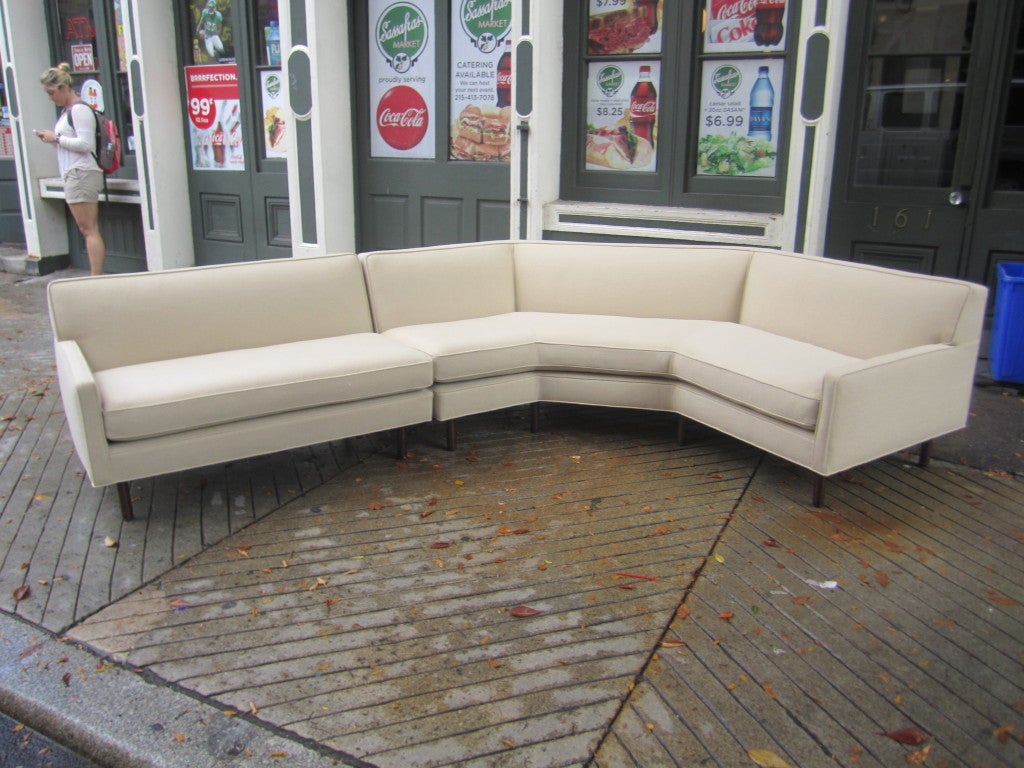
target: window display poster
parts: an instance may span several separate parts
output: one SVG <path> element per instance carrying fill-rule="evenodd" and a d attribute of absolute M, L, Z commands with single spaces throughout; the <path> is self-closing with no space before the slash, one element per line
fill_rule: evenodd
<path fill-rule="evenodd" d="M 193 52 L 193 64 L 204 64 L 233 62 L 235 58 L 233 43 L 232 6 L 234 0 L 190 0 L 190 15 L 192 20 Z"/>
<path fill-rule="evenodd" d="M 702 175 L 739 176 L 774 176 L 776 172 L 776 157 L 781 116 L 781 85 L 783 81 L 784 63 L 781 59 L 705 60 L 702 73 L 701 105 L 697 159 L 697 174 Z"/>
<path fill-rule="evenodd" d="M 436 115 L 434 5 L 432 0 L 397 2 L 390 0 L 369 0 L 370 70 L 369 85 L 371 157 L 435 158 L 435 130 L 432 115 Z"/>
<path fill-rule="evenodd" d="M 458 12 L 451 15 L 451 95 L 450 114 L 453 118 L 449 136 L 449 158 L 455 160 L 509 162 L 511 150 L 512 98 L 511 28 L 512 0 L 462 0 L 455 6 Z"/>
<path fill-rule="evenodd" d="M 588 67 L 587 98 L 586 163 L 587 170 L 652 171 L 656 170 L 656 153 L 658 113 L 658 91 L 660 87 L 660 61 L 628 61 L 591 61 Z"/>
<path fill-rule="evenodd" d="M 240 100 L 237 68 L 236 64 L 185 66 L 187 110 L 190 121 L 192 164 L 193 170 L 228 171 L 246 170 L 240 122 Z"/>
<path fill-rule="evenodd" d="M 785 30 L 787 11 L 785 0 L 706 0 L 706 19 L 705 52 L 746 52 L 784 49 L 785 44 Z"/>
<path fill-rule="evenodd" d="M 263 117 L 264 143 L 264 156 L 268 158 L 286 158 L 287 154 L 285 141 L 286 133 L 286 106 L 280 70 L 262 70 L 261 74 L 261 105 Z"/>
<path fill-rule="evenodd" d="M 660 53 L 662 44 L 661 25 L 663 0 L 589 0 L 588 33 L 587 54 L 592 55 L 621 55 L 635 53 Z"/>

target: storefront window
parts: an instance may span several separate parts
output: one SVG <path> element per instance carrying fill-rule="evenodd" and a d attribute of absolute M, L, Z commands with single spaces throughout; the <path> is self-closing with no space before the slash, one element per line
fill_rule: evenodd
<path fill-rule="evenodd" d="M 134 152 L 134 139 L 131 116 L 122 0 L 57 0 L 54 4 L 57 23 L 54 30 L 56 55 L 54 63 L 67 62 L 71 67 L 74 86 L 85 101 L 117 122 L 122 141 L 122 149 L 126 157 Z"/>
<path fill-rule="evenodd" d="M 793 49 L 790 19 L 800 18 L 797 0 L 677 0 L 576 0 L 567 4 L 567 25 L 577 24 L 578 33 L 567 42 L 562 198 L 566 199 L 772 211 L 781 208 L 787 140 L 785 125 L 792 93 Z"/>

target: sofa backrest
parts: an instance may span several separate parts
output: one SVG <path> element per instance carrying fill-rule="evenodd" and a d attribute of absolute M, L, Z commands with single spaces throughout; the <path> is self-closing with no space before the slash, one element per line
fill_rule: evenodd
<path fill-rule="evenodd" d="M 433 246 L 400 250 L 371 252 L 362 255 L 375 327 L 381 332 L 400 326 L 461 320 L 515 311 L 515 293 L 511 242 L 502 241 Z"/>
<path fill-rule="evenodd" d="M 519 311 L 738 321 L 744 282 L 751 255 L 750 248 L 704 246 L 644 245 L 549 241 L 530 241 L 515 243 L 516 304 Z"/>
<path fill-rule="evenodd" d="M 760 250 L 753 256 L 748 274 L 741 317 L 741 323 L 863 359 L 927 344 L 977 343 L 983 319 L 987 289 L 973 283 L 824 258 Z"/>
<path fill-rule="evenodd" d="M 56 280 L 48 286 L 51 321 L 57 341 L 75 339 L 94 371 L 130 364 L 373 330 L 362 269 L 356 254 L 281 259 L 153 272 Z"/>

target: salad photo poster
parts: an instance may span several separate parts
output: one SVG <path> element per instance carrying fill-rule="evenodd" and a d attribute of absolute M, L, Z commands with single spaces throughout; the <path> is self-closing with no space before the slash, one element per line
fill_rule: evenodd
<path fill-rule="evenodd" d="M 703 67 L 701 108 L 696 172 L 700 175 L 775 177 L 780 115 L 783 61 L 779 59 L 706 60 Z"/>

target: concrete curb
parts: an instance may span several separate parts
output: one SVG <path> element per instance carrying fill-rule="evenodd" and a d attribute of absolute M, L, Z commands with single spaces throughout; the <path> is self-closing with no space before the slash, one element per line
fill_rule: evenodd
<path fill-rule="evenodd" d="M 229 716 L 219 709 L 168 687 L 157 685 L 124 668 L 110 664 L 77 644 L 63 642 L 9 614 L 0 613 L 0 709 L 29 727 L 100 765 L 121 768 L 207 768 L 243 761 L 247 768 L 287 765 L 291 768 L 320 768 L 368 765 L 360 761 L 328 755 L 275 733 L 240 716 Z"/>

